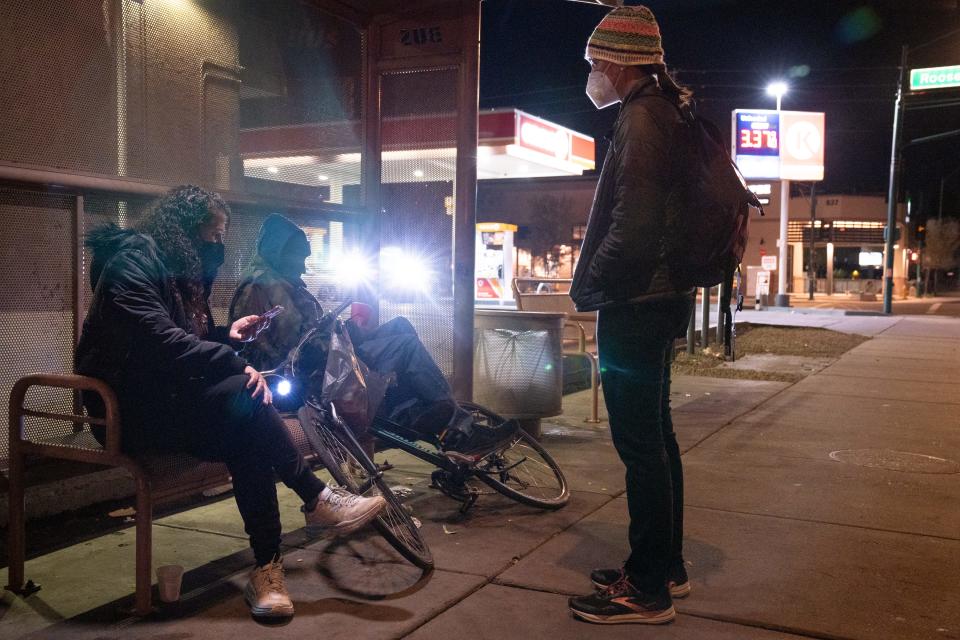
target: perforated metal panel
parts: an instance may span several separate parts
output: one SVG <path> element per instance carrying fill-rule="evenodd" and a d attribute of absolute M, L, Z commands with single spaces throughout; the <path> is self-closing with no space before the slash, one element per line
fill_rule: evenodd
<path fill-rule="evenodd" d="M 446 375 L 451 376 L 453 365 L 453 221 L 456 169 L 456 102 L 457 68 L 383 74 L 381 81 L 382 128 L 381 247 L 380 263 L 381 321 L 404 315 L 414 324 L 422 340 Z M 417 264 L 423 265 L 419 274 Z"/>
<path fill-rule="evenodd" d="M 170 185 L 193 183 L 221 190 L 242 191 L 359 206 L 364 43 L 361 33 L 349 23 L 298 0 L 207 2 L 199 0 L 76 0 L 26 0 L 5 3 L 0 48 L 0 112 L 8 116 L 7 126 L 0 128 L 0 160 L 53 168 L 151 180 Z"/>
<path fill-rule="evenodd" d="M 73 232 L 74 200 L 69 196 L 39 193 L 0 186 L 0 219 L 4 225 L 0 238 L 0 316 L 0 398 L 6 400 L 15 381 L 26 374 L 37 372 L 72 372 L 74 323 L 73 302 Z M 68 394 L 51 393 L 34 397 L 34 407 L 42 411 L 60 412 L 72 410 L 72 397 Z M 54 434 L 63 432 L 47 421 L 38 420 L 28 425 L 29 434 Z M 6 460 L 8 440 L 0 437 L 0 459 Z"/>
<path fill-rule="evenodd" d="M 23 163 L 112 174 L 116 173 L 116 151 L 115 46 L 111 23 L 105 17 L 101 0 L 78 0 L 67 3 L 56 0 L 22 0 L 18 2 L 5 2 L 0 17 L 0 79 L 0 113 L 4 114 L 4 126 L 0 127 L 0 159 Z"/>
<path fill-rule="evenodd" d="M 562 348 L 563 316 L 558 314 L 514 313 L 508 312 L 482 311 L 477 313 L 474 340 L 474 400 L 508 417 L 527 418 L 541 418 L 559 414 L 562 409 Z"/>

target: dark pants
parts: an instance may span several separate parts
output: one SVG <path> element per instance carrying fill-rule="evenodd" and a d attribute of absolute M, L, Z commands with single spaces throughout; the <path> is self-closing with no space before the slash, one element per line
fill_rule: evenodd
<path fill-rule="evenodd" d="M 324 483 L 314 475 L 298 451 L 282 419 L 274 408 L 263 404 L 261 398 L 254 399 L 246 387 L 249 377 L 242 374 L 229 377 L 213 385 L 198 384 L 181 393 L 163 409 L 150 416 L 142 416 L 136 422 L 141 428 L 130 434 L 134 438 L 125 444 L 125 448 L 140 451 L 186 452 L 202 459 L 225 462 L 232 476 L 235 498 L 258 565 L 267 564 L 280 549 L 281 527 L 274 473 L 306 503 L 312 501 L 324 488 Z"/>
<path fill-rule="evenodd" d="M 602 385 L 614 444 L 626 469 L 626 488 L 630 518 L 629 539 L 631 551 L 624 568 L 637 588 L 656 593 L 664 588 L 668 567 L 682 561 L 683 478 L 680 454 L 670 415 L 670 370 L 673 341 L 685 332 L 693 306 L 692 297 L 679 295 L 661 300 L 600 310 L 598 318 L 598 346 Z"/>
<path fill-rule="evenodd" d="M 358 357 L 373 370 L 383 374 L 396 373 L 396 385 L 390 388 L 381 409 L 381 413 L 422 432 L 436 435 L 450 422 L 457 408 L 451 389 L 442 372 L 420 340 L 414 327 L 406 318 L 397 317 L 368 332 L 350 331 Z"/>

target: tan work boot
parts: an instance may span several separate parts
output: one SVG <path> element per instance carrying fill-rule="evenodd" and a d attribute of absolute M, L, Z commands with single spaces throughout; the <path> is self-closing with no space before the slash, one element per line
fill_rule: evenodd
<path fill-rule="evenodd" d="M 347 535 L 354 532 L 373 520 L 386 505 L 386 501 L 381 496 L 363 497 L 355 495 L 340 489 L 331 489 L 326 498 L 318 497 L 316 506 L 312 510 L 302 507 L 305 516 L 307 533 L 311 535 L 318 535 L 322 533 L 330 533 L 334 535 Z"/>
<path fill-rule="evenodd" d="M 276 556 L 272 562 L 264 566 L 256 567 L 251 571 L 248 583 L 244 591 L 244 597 L 250 608 L 253 615 L 257 617 L 292 617 L 294 613 L 294 608 L 284 583 L 284 572 L 281 556 Z"/>

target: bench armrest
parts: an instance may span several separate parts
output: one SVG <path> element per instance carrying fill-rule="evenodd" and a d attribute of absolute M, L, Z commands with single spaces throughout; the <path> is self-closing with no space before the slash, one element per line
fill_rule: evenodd
<path fill-rule="evenodd" d="M 18 442 L 24 441 L 24 416 L 30 416 L 71 422 L 75 425 L 85 423 L 103 425 L 106 431 L 106 453 L 113 454 L 120 454 L 120 419 L 117 399 L 113 390 L 103 380 L 75 374 L 61 374 L 40 373 L 23 376 L 15 383 L 10 393 L 9 410 L 9 433 L 11 452 Z M 105 418 L 99 418 L 83 415 L 81 411 L 69 414 L 64 414 L 36 411 L 24 407 L 25 396 L 30 388 L 35 386 L 71 389 L 77 391 L 89 391 L 99 394 L 105 406 Z"/>

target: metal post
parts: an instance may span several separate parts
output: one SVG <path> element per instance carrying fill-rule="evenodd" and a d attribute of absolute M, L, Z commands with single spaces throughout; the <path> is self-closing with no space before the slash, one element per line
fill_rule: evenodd
<path fill-rule="evenodd" d="M 894 256 L 893 248 L 896 226 L 896 215 L 897 199 L 901 166 L 901 146 L 904 116 L 903 101 L 903 87 L 907 70 L 908 47 L 903 45 L 895 106 L 888 195 L 887 226 L 887 236 L 885 242 L 883 307 L 883 314 L 892 315 L 893 274 Z"/>
<path fill-rule="evenodd" d="M 728 284 L 725 279 L 718 287 L 718 310 L 716 332 L 716 341 L 718 345 L 723 346 L 724 342 L 725 329 L 724 328 L 725 323 L 724 304 L 727 294 L 727 288 Z"/>
<path fill-rule="evenodd" d="M 455 194 L 454 253 L 454 338 L 453 347 L 454 367 L 452 385 L 455 397 L 461 400 L 471 400 L 473 396 L 473 367 L 475 242 L 476 236 L 477 162 L 479 91 L 480 2 L 476 0 L 469 3 L 469 14 L 463 17 L 463 61 L 460 68 L 460 84 L 458 94 L 458 125 Z"/>
<path fill-rule="evenodd" d="M 810 254 L 809 258 L 810 280 L 809 300 L 814 300 L 814 294 L 816 289 L 817 275 L 815 263 L 815 241 L 816 237 L 815 226 L 816 196 L 816 182 L 812 182 L 811 191 L 810 226 Z"/>
<path fill-rule="evenodd" d="M 790 194 L 790 180 L 781 180 L 780 221 L 778 268 L 778 289 L 775 301 L 776 307 L 789 307 L 789 296 L 787 292 L 787 276 L 788 254 L 788 222 Z"/>
<path fill-rule="evenodd" d="M 710 302 L 710 292 L 712 290 L 708 287 L 702 288 L 701 321 L 701 347 L 706 348 L 709 344 L 709 324 Z"/>
<path fill-rule="evenodd" d="M 693 355 L 695 350 L 696 330 L 696 305 L 694 304 L 688 325 L 687 334 L 687 342 L 686 351 L 688 355 Z"/>

